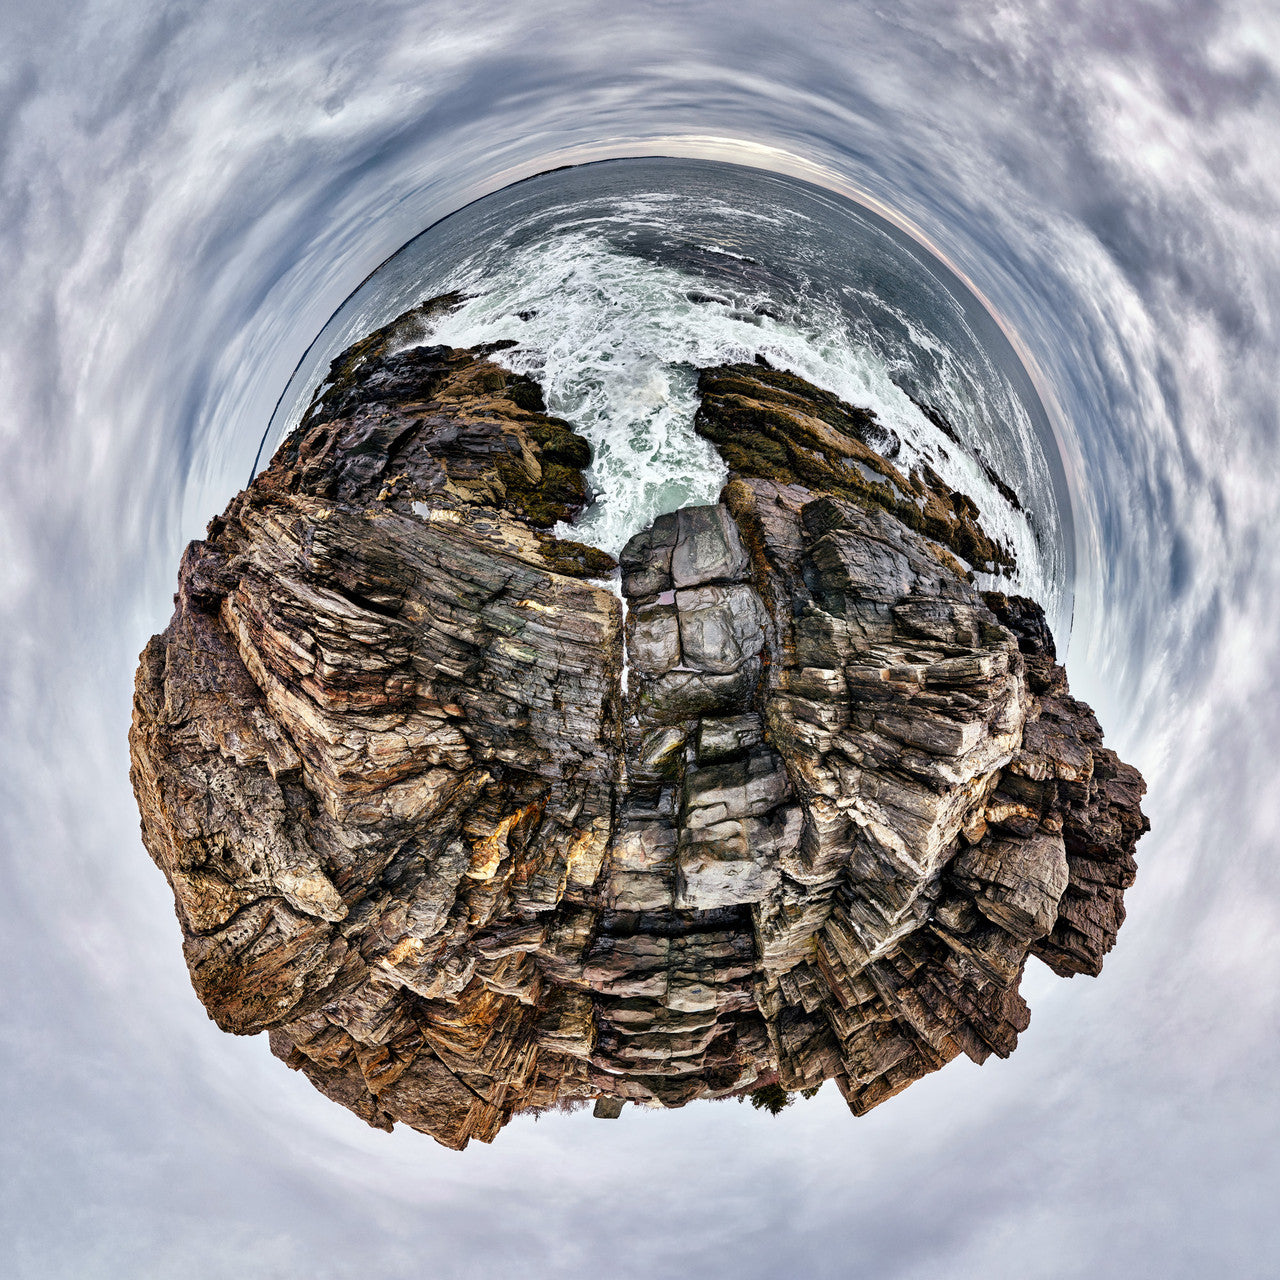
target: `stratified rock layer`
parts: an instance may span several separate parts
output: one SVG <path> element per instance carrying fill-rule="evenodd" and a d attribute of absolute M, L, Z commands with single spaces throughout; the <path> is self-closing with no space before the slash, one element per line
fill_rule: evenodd
<path fill-rule="evenodd" d="M 771 1086 L 800 1090 L 833 1078 L 858 1114 L 958 1055 L 1008 1055 L 1029 1018 L 1017 989 L 1028 954 L 1062 974 L 1097 973 L 1123 919 L 1122 892 L 1132 882 L 1143 780 L 1105 748 L 1091 711 L 1071 697 L 1038 606 L 978 591 L 968 568 L 1011 562 L 981 529 L 975 505 L 931 475 L 903 475 L 878 452 L 888 435 L 874 419 L 789 375 L 749 365 L 704 371 L 698 429 L 719 445 L 733 471 L 720 503 L 662 516 L 615 561 L 548 532 L 586 504 L 587 443 L 544 410 L 538 387 L 477 353 L 423 346 L 392 354 L 421 316 L 412 312 L 336 361 L 329 387 L 266 470 L 184 554 L 173 621 L 141 655 L 130 744 L 145 845 L 172 884 L 194 988 L 220 1027 L 243 1035 L 269 1030 L 273 1052 L 374 1126 L 404 1122 L 453 1147 L 493 1137 L 514 1112 L 592 1098 L 607 1117 L 626 1099 L 674 1105 Z"/>

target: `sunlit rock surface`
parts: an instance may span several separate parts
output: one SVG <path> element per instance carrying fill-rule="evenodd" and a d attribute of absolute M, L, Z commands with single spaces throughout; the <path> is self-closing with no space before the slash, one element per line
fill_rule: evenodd
<path fill-rule="evenodd" d="M 453 1147 L 491 1139 L 515 1112 L 589 1100 L 608 1118 L 627 1100 L 677 1106 L 698 1098 L 809 1088 L 833 1078 L 858 1115 L 956 1056 L 1008 1055 L 1030 1016 L 1017 990 L 1029 954 L 1063 974 L 1097 973 L 1119 927 L 1143 819 L 1141 777 L 1106 748 L 1091 710 L 1071 697 L 1040 609 L 1031 601 L 978 591 L 969 569 L 1008 566 L 1011 555 L 984 534 L 975 505 L 930 474 L 900 474 L 876 419 L 789 375 L 753 365 L 703 371 L 698 429 L 721 449 L 732 475 L 719 504 L 666 514 L 627 544 L 620 561 L 549 532 L 586 504 L 587 443 L 544 410 L 538 387 L 473 351 L 401 346 L 415 336 L 420 310 L 354 346 L 271 465 L 184 554 L 173 621 L 142 653 L 130 743 L 145 845 L 172 885 L 194 988 L 219 1026 L 241 1035 L 268 1030 L 274 1053 L 374 1126 L 404 1122 Z"/>

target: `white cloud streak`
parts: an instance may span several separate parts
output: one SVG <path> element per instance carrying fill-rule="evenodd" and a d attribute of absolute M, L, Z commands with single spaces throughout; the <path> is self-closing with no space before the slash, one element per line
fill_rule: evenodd
<path fill-rule="evenodd" d="M 6 5 L 0 65 L 0 387 L 0 602 L 7 1098 L 3 1245 L 12 1276 L 574 1275 L 649 1276 L 1265 1276 L 1275 1258 L 1278 1126 L 1268 1063 L 1277 1027 L 1276 670 L 1276 299 L 1280 297 L 1280 24 L 1269 5 L 1084 3 L 847 5 L 685 4 L 369 4 L 133 6 L 101 0 L 46 14 Z M 512 1125 L 491 1149 L 453 1156 L 414 1134 L 368 1133 L 268 1057 L 265 1046 L 217 1034 L 187 989 L 164 887 L 138 843 L 124 745 L 133 659 L 163 621 L 180 548 L 245 480 L 265 417 L 303 349 L 358 280 L 424 224 L 503 180 L 568 160 L 635 151 L 658 136 L 707 154 L 715 137 L 804 159 L 901 210 L 977 282 L 1041 367 L 1064 416 L 1081 543 L 1072 684 L 1097 705 L 1111 740 L 1149 774 L 1153 823 L 1120 945 L 1099 982 L 1036 985 L 1033 1026 L 1009 1063 L 943 1071 L 858 1123 L 830 1092 L 772 1122 L 732 1103 L 599 1125 L 575 1116 Z"/>

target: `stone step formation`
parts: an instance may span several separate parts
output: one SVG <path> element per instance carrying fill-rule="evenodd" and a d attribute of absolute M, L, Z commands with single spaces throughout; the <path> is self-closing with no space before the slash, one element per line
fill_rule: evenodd
<path fill-rule="evenodd" d="M 1031 954 L 1062 975 L 1097 974 L 1122 922 L 1142 817 L 1143 779 L 1106 748 L 1090 708 L 1072 698 L 1037 604 L 978 589 L 972 570 L 1011 567 L 1013 555 L 982 531 L 977 506 L 926 470 L 904 474 L 887 458 L 895 442 L 874 417 L 788 374 L 751 364 L 702 371 L 697 429 L 721 449 L 731 473 L 719 503 L 664 514 L 613 558 L 551 532 L 587 505 L 588 443 L 546 410 L 536 383 L 500 368 L 491 349 L 410 346 L 434 300 L 353 346 L 270 465 L 184 553 L 172 621 L 141 655 L 129 746 L 145 845 L 172 887 L 193 987 L 220 1028 L 243 1035 L 268 1031 L 272 1052 L 373 1126 L 405 1123 L 454 1148 L 492 1139 L 514 1114 L 594 1102 L 597 1116 L 615 1116 L 625 1101 L 676 1107 L 697 1099 L 812 1088 L 831 1078 L 858 1115 L 957 1056 L 1009 1055 L 1030 1016 L 1017 988 Z"/>

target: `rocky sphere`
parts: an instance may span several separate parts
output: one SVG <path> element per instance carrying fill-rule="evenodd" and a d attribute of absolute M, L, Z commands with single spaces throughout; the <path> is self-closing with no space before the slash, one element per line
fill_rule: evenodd
<path fill-rule="evenodd" d="M 589 1101 L 607 1118 L 627 1100 L 677 1107 L 694 1099 L 811 1088 L 832 1078 L 858 1115 L 957 1056 L 1009 1055 L 1029 1018 L 1018 985 L 1031 954 L 1060 974 L 1097 973 L 1117 934 L 1144 819 L 1141 776 L 1107 749 L 1090 709 L 1071 697 L 1041 610 L 1030 600 L 979 591 L 971 570 L 1009 567 L 1012 556 L 983 532 L 975 504 L 928 472 L 903 474 L 884 455 L 890 434 L 870 415 L 790 375 L 752 364 L 702 371 L 697 429 L 719 447 L 732 472 L 718 504 L 664 514 L 613 558 L 550 532 L 587 504 L 588 443 L 545 409 L 537 384 L 500 368 L 486 351 L 412 345 L 423 308 L 353 346 L 272 463 L 184 553 L 173 619 L 141 655 L 129 746 L 145 845 L 172 885 L 193 985 L 218 1026 L 241 1035 L 268 1031 L 273 1053 L 373 1126 L 405 1123 L 454 1148 L 492 1139 L 513 1113 Z"/>

